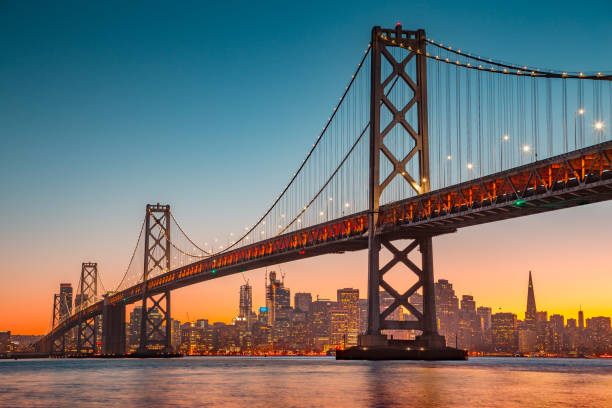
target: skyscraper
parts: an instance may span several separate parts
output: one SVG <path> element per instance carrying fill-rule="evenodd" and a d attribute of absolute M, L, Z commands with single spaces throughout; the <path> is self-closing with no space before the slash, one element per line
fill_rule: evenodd
<path fill-rule="evenodd" d="M 435 284 L 436 306 L 436 311 L 439 333 L 445 337 L 447 345 L 451 345 L 455 346 L 458 324 L 458 315 L 459 303 L 454 291 L 451 283 L 448 280 L 440 279 Z"/>
<path fill-rule="evenodd" d="M 529 271 L 528 293 L 527 296 L 527 305 L 525 315 L 525 322 L 529 324 L 534 324 L 536 319 L 536 311 L 537 313 L 535 298 L 531 271 Z"/>
<path fill-rule="evenodd" d="M 251 325 L 252 305 L 252 288 L 247 281 L 245 284 L 240 286 L 239 314 L 238 315 L 239 319 L 247 322 L 247 326 L 250 330 Z"/>
<path fill-rule="evenodd" d="M 310 310 L 312 302 L 312 297 L 311 293 L 305 293 L 301 292 L 303 293 L 296 293 L 294 296 L 294 305 L 295 309 L 301 311 L 301 312 L 310 313 Z"/>
<path fill-rule="evenodd" d="M 276 278 L 276 272 L 272 271 L 268 275 L 269 282 L 266 286 L 266 306 L 268 310 L 268 325 L 273 326 L 276 319 L 277 310 L 280 308 L 279 301 L 279 297 L 283 297 L 284 294 L 278 294 L 279 290 L 283 288 L 283 282 L 282 282 Z"/>
<path fill-rule="evenodd" d="M 578 325 L 579 329 L 583 330 L 585 326 L 584 323 L 584 312 L 580 309 L 578 313 Z"/>
<path fill-rule="evenodd" d="M 495 351 L 504 352 L 515 352 L 518 348 L 518 336 L 516 315 L 511 313 L 497 313 L 492 315 L 491 322 L 492 320 L 492 328 L 493 346 Z"/>
<path fill-rule="evenodd" d="M 345 347 L 357 345 L 357 340 L 359 332 L 359 319 L 360 315 L 359 300 L 359 290 L 350 288 L 337 289 L 337 298 L 338 308 L 346 311 L 346 328 Z"/>

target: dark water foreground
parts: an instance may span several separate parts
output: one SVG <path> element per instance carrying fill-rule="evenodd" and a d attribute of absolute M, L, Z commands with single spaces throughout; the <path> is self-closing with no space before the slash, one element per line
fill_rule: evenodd
<path fill-rule="evenodd" d="M 13 360 L 0 361 L 0 407 L 61 407 L 76 406 L 99 407 L 207 406 L 248 407 L 380 407 L 395 406 L 430 407 L 612 407 L 612 360 L 500 358 L 472 358 L 468 361 L 442 362 L 395 361 L 337 361 L 332 358 L 295 357 L 291 358 L 200 357 L 196 358 L 135 360 L 75 359 Z"/>

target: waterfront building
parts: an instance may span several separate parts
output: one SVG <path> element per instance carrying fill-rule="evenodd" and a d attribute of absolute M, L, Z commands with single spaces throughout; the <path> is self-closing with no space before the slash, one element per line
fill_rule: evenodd
<path fill-rule="evenodd" d="M 328 299 L 318 298 L 311 304 L 311 327 L 314 346 L 315 350 L 322 351 L 329 349 L 330 339 L 330 310 L 336 308 L 336 303 Z"/>
<path fill-rule="evenodd" d="M 534 351 L 536 347 L 536 342 L 537 338 L 535 329 L 531 325 L 525 324 L 518 330 L 518 349 L 520 353 L 530 353 Z"/>
<path fill-rule="evenodd" d="M 481 307 L 483 306 L 477 308 L 477 314 L 479 321 L 481 337 L 480 343 L 481 345 L 481 350 L 485 351 L 490 349 L 492 343 L 491 332 L 491 319 L 492 311 L 490 307 Z"/>
<path fill-rule="evenodd" d="M 459 311 L 458 334 L 457 333 L 458 341 L 458 348 L 469 350 L 474 350 L 479 346 L 480 328 L 480 323 L 476 313 L 476 304 L 472 295 L 462 295 L 461 306 Z"/>
<path fill-rule="evenodd" d="M 439 334 L 445 337 L 447 346 L 455 346 L 457 341 L 458 318 L 459 302 L 451 283 L 448 280 L 440 279 L 434 284 L 436 300 L 436 311 Z"/>
<path fill-rule="evenodd" d="M 346 318 L 347 320 L 345 324 L 346 330 L 344 334 L 344 345 L 348 347 L 357 345 L 359 332 L 359 319 L 360 315 L 359 310 L 359 290 L 350 288 L 337 289 L 337 304 L 338 308 L 346 311 Z"/>
<path fill-rule="evenodd" d="M 0 353 L 5 353 L 11 351 L 11 332 L 9 331 L 0 331 Z"/>
<path fill-rule="evenodd" d="M 518 348 L 517 316 L 512 313 L 497 313 L 492 315 L 491 320 L 491 327 L 494 350 L 498 352 L 505 352 L 510 353 L 515 352 Z"/>
<path fill-rule="evenodd" d="M 360 329 L 359 330 L 360 334 L 365 334 L 367 330 L 368 318 L 368 300 L 366 299 L 360 299 L 359 302 L 360 325 Z"/>
<path fill-rule="evenodd" d="M 347 309 L 337 308 L 329 310 L 330 322 L 330 333 L 329 348 L 339 348 L 343 349 L 347 347 L 347 336 L 348 328 L 349 312 Z"/>

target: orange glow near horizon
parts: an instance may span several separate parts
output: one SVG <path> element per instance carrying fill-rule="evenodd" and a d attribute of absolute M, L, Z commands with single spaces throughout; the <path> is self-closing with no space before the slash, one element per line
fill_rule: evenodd
<path fill-rule="evenodd" d="M 523 318 L 526 305 L 528 271 L 532 269 L 538 310 L 575 319 L 581 306 L 586 318 L 612 315 L 612 302 L 610 296 L 612 281 L 608 236 L 612 221 L 604 215 L 609 214 L 610 204 L 603 203 L 468 228 L 434 239 L 435 279 L 449 279 L 453 285 L 458 298 L 466 294 L 473 295 L 477 305 L 491 307 L 493 313 L 500 311 L 516 313 L 519 320 Z M 24 259 L 20 262 L 15 262 L 10 269 L 17 271 L 16 277 L 5 282 L 0 300 L 0 330 L 9 330 L 16 334 L 40 334 L 45 332 L 50 322 L 52 294 L 58 290 L 60 280 L 71 282 L 66 277 L 78 278 L 78 268 L 69 273 L 59 272 L 67 268 L 62 259 L 56 259 L 43 276 Z M 337 289 L 347 287 L 359 288 L 362 299 L 366 297 L 367 273 L 365 250 L 354 253 L 335 254 L 293 262 L 267 269 L 285 272 L 285 282 L 292 292 L 309 292 L 315 297 L 335 299 Z M 172 295 L 172 317 L 183 322 L 201 318 L 229 323 L 238 311 L 239 286 L 244 283 L 243 276 L 237 274 L 175 290 Z M 243 273 L 253 287 L 253 308 L 256 312 L 264 303 L 264 269 Z M 407 288 L 415 276 L 407 270 L 395 268 L 389 272 L 392 283 L 402 289 Z M 99 260 L 101 275 L 108 286 L 108 275 L 104 260 Z M 573 237 L 589 237 L 581 240 L 566 238 Z M 77 280 L 72 280 L 74 288 Z"/>

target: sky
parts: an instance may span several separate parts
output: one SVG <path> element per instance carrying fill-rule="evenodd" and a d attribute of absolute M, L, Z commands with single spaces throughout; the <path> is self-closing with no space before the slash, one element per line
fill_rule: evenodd
<path fill-rule="evenodd" d="M 612 27 L 609 23 L 612 3 L 596 0 L 581 8 L 574 2 L 554 1 L 520 5 L 512 2 L 398 1 L 302 2 L 80 2 L 0 2 L 0 298 L 0 329 L 22 334 L 45 333 L 51 316 L 52 297 L 62 281 L 77 284 L 81 262 L 97 261 L 104 287 L 114 287 L 123 275 L 137 237 L 146 203 L 168 203 L 190 237 L 201 243 L 253 223 L 271 203 L 305 156 L 363 53 L 374 25 L 392 27 L 400 20 L 405 29 L 425 29 L 429 38 L 456 44 L 479 54 L 516 63 L 572 71 L 612 71 Z M 458 295 L 471 294 L 479 305 L 524 315 L 529 270 L 533 271 L 537 308 L 575 318 L 580 305 L 587 316 L 612 315 L 612 262 L 610 202 L 469 228 L 434 239 L 435 276 L 452 281 Z M 337 288 L 356 287 L 365 295 L 367 272 L 365 252 L 328 256 L 281 265 L 289 289 L 335 299 Z M 228 322 L 237 313 L 239 287 L 244 277 L 237 275 L 176 290 L 171 301 L 174 319 L 201 318 Z M 254 307 L 264 304 L 264 270 L 244 274 L 254 286 Z"/>

